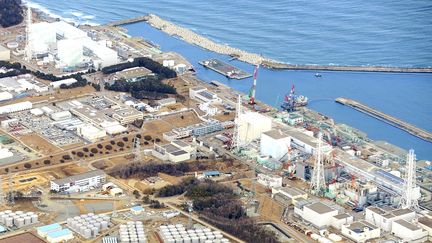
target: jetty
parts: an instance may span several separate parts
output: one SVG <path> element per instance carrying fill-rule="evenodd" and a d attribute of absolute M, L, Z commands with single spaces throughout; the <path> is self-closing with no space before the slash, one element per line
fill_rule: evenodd
<path fill-rule="evenodd" d="M 428 131 L 424 130 L 406 122 L 384 113 L 380 111 L 374 109 L 354 100 L 348 98 L 344 98 L 340 97 L 335 100 L 336 102 L 353 108 L 363 113 L 371 116 L 377 119 L 385 122 L 391 125 L 407 132 L 426 141 L 432 142 L 432 133 Z"/>
<path fill-rule="evenodd" d="M 128 19 L 121 20 L 108 23 L 107 26 L 111 26 L 114 27 L 124 25 L 135 23 L 141 22 L 148 21 L 148 15 L 143 15 L 145 16 L 140 16 Z"/>
<path fill-rule="evenodd" d="M 227 77 L 227 78 L 241 80 L 239 79 L 244 79 L 252 76 L 252 75 L 236 67 L 224 62 L 217 59 L 210 59 L 208 60 L 200 61 L 199 64 L 214 71 L 223 75 Z"/>

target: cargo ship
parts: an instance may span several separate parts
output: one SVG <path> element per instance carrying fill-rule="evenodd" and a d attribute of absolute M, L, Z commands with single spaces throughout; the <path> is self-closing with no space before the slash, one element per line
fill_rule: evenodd
<path fill-rule="evenodd" d="M 289 112 L 295 110 L 295 108 L 305 106 L 308 104 L 308 99 L 306 96 L 300 95 L 299 96 L 295 95 L 295 87 L 293 84 L 290 93 L 286 95 L 285 96 L 283 104 L 281 106 L 282 109 Z"/>

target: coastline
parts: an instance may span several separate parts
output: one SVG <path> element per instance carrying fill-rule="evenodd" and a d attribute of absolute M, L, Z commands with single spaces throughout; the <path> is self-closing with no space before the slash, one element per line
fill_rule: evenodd
<path fill-rule="evenodd" d="M 329 71 L 347 71 L 370 72 L 384 72 L 407 73 L 432 73 L 432 68 L 420 68 L 381 66 L 363 66 L 341 65 L 323 65 L 301 64 L 289 64 L 268 58 L 266 58 L 258 54 L 249 52 L 224 44 L 220 44 L 200 35 L 189 29 L 177 25 L 154 14 L 148 14 L 150 15 L 140 16 L 129 19 L 109 23 L 106 25 L 114 27 L 140 22 L 146 22 L 151 26 L 162 31 L 163 32 L 172 36 L 175 36 L 188 43 L 195 45 L 213 52 L 234 57 L 238 60 L 254 65 L 262 65 L 269 69 L 292 70 L 306 70 Z"/>

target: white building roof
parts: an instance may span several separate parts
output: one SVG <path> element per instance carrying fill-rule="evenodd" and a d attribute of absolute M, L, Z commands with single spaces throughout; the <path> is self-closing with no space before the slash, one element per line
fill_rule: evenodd
<path fill-rule="evenodd" d="M 86 179 L 98 176 L 105 176 L 105 172 L 104 172 L 101 170 L 95 170 L 91 171 L 68 177 L 51 181 L 54 183 L 58 185 L 63 185 L 69 183 L 73 183 L 77 181 Z"/>
<path fill-rule="evenodd" d="M 308 205 L 304 206 L 315 212 L 319 214 L 324 214 L 336 211 L 338 210 L 333 209 L 326 205 L 322 203 L 318 202 L 316 203 L 315 203 Z"/>

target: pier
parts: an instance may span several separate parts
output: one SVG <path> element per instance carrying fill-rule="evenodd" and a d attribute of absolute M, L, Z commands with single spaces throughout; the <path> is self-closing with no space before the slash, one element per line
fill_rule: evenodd
<path fill-rule="evenodd" d="M 115 27 L 118 26 L 129 24 L 141 22 L 146 21 L 148 21 L 148 15 L 143 15 L 145 16 L 140 16 L 128 19 L 121 20 L 112 22 L 107 24 L 109 26 Z"/>
<path fill-rule="evenodd" d="M 380 111 L 374 109 L 358 102 L 347 98 L 337 98 L 335 101 L 338 103 L 351 107 L 361 112 L 371 116 L 377 119 L 385 122 L 393 126 L 403 130 L 409 133 L 426 141 L 432 142 L 432 133 L 428 131 L 424 130 L 413 125 L 391 116 Z"/>
<path fill-rule="evenodd" d="M 240 79 L 244 79 L 252 76 L 253 75 L 249 74 L 242 70 L 236 67 L 224 62 L 217 59 L 210 59 L 208 60 L 200 61 L 199 64 L 225 76 L 228 78 L 240 80 Z"/>

